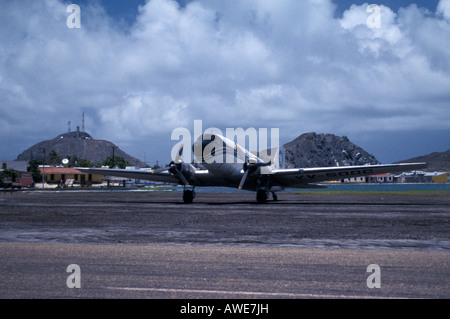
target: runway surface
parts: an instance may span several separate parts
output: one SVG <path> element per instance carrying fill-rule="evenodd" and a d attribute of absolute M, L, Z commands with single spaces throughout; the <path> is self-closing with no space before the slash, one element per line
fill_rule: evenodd
<path fill-rule="evenodd" d="M 310 193 L 304 194 L 280 193 L 279 201 L 261 205 L 255 203 L 254 194 L 199 194 L 192 205 L 183 205 L 180 193 L 74 191 L 50 192 L 32 191 L 0 194 L 0 255 L 2 266 L 0 270 L 0 298 L 279 298 L 450 298 L 450 231 L 450 201 L 448 193 L 417 193 L 413 196 L 387 193 L 341 194 Z M 67 266 L 77 264 L 81 271 L 81 288 L 69 288 Z M 372 275 L 380 275 L 381 288 L 369 288 L 367 279 Z M 380 266 L 378 274 L 369 272 L 367 267 L 373 264 Z"/>

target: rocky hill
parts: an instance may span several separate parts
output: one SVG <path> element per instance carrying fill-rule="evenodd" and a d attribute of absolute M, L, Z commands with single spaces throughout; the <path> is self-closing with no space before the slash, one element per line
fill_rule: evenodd
<path fill-rule="evenodd" d="M 433 171 L 450 172 L 450 150 L 443 152 L 435 152 L 430 154 L 409 159 L 398 162 L 396 163 L 415 162 L 426 162 L 429 166 L 423 171 Z"/>
<path fill-rule="evenodd" d="M 49 155 L 53 150 L 62 158 L 75 155 L 81 158 L 86 159 L 94 163 L 101 163 L 108 157 L 113 155 L 113 149 L 114 151 L 114 156 L 122 157 L 132 165 L 141 167 L 145 166 L 140 160 L 131 156 L 123 151 L 117 146 L 111 142 L 103 140 L 97 140 L 92 138 L 88 133 L 77 131 L 59 135 L 53 139 L 38 143 L 18 155 L 17 160 L 29 160 L 34 159 L 43 160 L 45 148 L 46 159 L 49 160 Z"/>
<path fill-rule="evenodd" d="M 286 164 L 286 168 L 293 168 L 326 167 L 354 165 L 381 164 L 376 158 L 360 147 L 354 144 L 345 136 L 341 137 L 330 134 L 304 133 L 294 140 L 284 145 Z"/>

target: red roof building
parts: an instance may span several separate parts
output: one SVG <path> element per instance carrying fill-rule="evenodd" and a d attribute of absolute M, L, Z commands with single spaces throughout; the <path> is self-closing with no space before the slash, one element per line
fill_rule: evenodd
<path fill-rule="evenodd" d="M 80 171 L 70 167 L 67 168 L 63 167 L 40 167 L 39 169 L 41 173 L 44 177 L 46 183 L 65 183 L 68 181 L 72 183 L 84 185 L 95 183 L 100 183 L 102 178 L 104 177 L 103 175 L 89 174 L 83 173 Z"/>

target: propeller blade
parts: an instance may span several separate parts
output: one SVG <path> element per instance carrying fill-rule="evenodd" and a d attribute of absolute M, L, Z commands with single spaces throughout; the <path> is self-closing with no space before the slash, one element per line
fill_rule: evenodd
<path fill-rule="evenodd" d="M 245 170 L 244 174 L 239 185 L 238 189 L 241 190 L 243 187 L 249 173 L 249 170 Z"/>

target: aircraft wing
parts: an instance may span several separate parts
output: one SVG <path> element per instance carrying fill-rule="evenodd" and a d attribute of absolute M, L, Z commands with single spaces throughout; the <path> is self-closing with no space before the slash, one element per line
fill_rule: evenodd
<path fill-rule="evenodd" d="M 151 170 L 120 169 L 96 168 L 77 168 L 76 169 L 84 173 L 91 174 L 95 174 L 107 176 L 114 176 L 135 179 L 150 180 L 150 181 L 167 183 L 178 184 L 178 179 L 171 174 L 167 171 L 155 173 Z"/>
<path fill-rule="evenodd" d="M 304 187 L 305 184 L 312 183 L 318 183 L 328 181 L 338 180 L 355 177 L 374 175 L 386 173 L 403 172 L 411 171 L 427 167 L 426 163 L 403 163 L 401 164 L 373 165 L 355 166 L 332 167 L 284 169 L 277 169 L 271 170 L 268 174 L 275 185 L 286 187 Z"/>
<path fill-rule="evenodd" d="M 87 174 L 95 174 L 107 176 L 114 176 L 135 179 L 147 180 L 156 182 L 160 182 L 170 184 L 182 185 L 179 179 L 172 174 L 167 170 L 163 171 L 153 170 L 117 169 L 99 168 L 77 168 L 75 169 Z M 191 178 L 197 186 L 228 186 L 223 184 L 224 182 L 216 177 L 207 170 L 196 170 L 194 176 Z"/>

